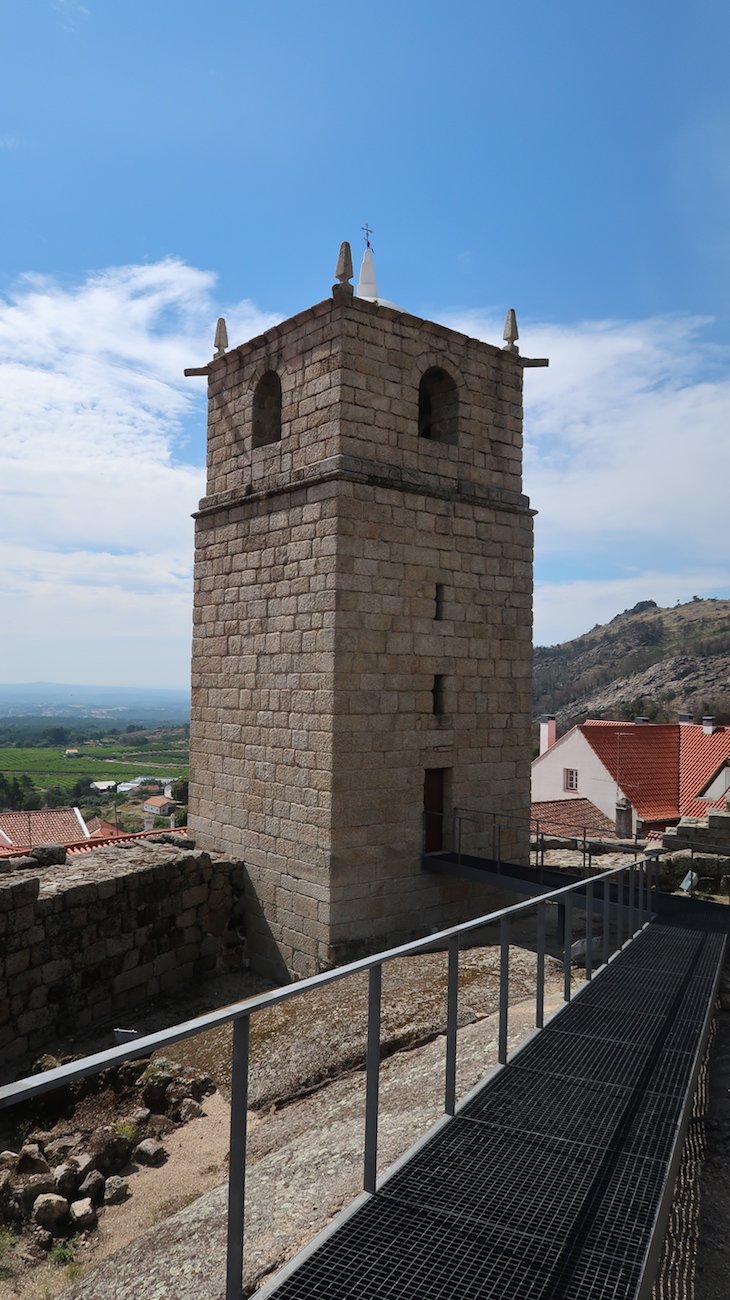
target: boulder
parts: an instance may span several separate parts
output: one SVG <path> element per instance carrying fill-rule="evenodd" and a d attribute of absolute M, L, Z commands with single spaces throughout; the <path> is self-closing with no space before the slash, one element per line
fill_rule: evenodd
<path fill-rule="evenodd" d="M 128 1138 L 109 1126 L 103 1126 L 93 1132 L 87 1146 L 87 1153 L 91 1160 L 92 1166 L 106 1176 L 119 1173 L 128 1162 L 131 1154 L 132 1144 Z"/>
<path fill-rule="evenodd" d="M 35 861 L 37 865 L 46 867 L 48 866 L 65 864 L 66 860 L 66 849 L 64 845 L 55 843 L 51 843 L 37 846 L 29 850 L 28 856 Z"/>
<path fill-rule="evenodd" d="M 57 1166 L 53 1171 L 54 1180 L 59 1194 L 69 1199 L 76 1193 L 82 1180 L 82 1176 L 75 1161 L 71 1160 Z"/>
<path fill-rule="evenodd" d="M 36 859 L 27 855 L 21 855 L 4 860 L 4 870 L 21 870 L 36 869 L 39 865 Z"/>
<path fill-rule="evenodd" d="M 44 1150 L 46 1157 L 51 1163 L 58 1164 L 65 1162 L 69 1156 L 81 1147 L 84 1142 L 84 1135 L 77 1131 L 59 1135 L 58 1137 L 50 1139 L 44 1144 Z"/>
<path fill-rule="evenodd" d="M 29 1216 L 35 1201 L 41 1194 L 53 1194 L 57 1191 L 55 1182 L 49 1170 L 49 1174 L 34 1174 L 18 1181 L 15 1185 L 15 1191 L 20 1200 L 25 1215 Z"/>
<path fill-rule="evenodd" d="M 144 1106 L 153 1110 L 164 1107 L 167 1090 L 176 1078 L 175 1067 L 164 1058 L 160 1058 L 148 1066 L 140 1078 Z"/>
<path fill-rule="evenodd" d="M 15 1220 L 22 1218 L 22 1209 L 12 1177 L 10 1170 L 3 1168 L 0 1172 L 0 1222 Z"/>
<path fill-rule="evenodd" d="M 100 1203 L 104 1197 L 105 1185 L 106 1181 L 103 1175 L 99 1171 L 94 1169 L 89 1172 L 80 1185 L 78 1189 L 79 1196 L 85 1198 L 89 1198 L 95 1203 Z"/>
<path fill-rule="evenodd" d="M 72 1202 L 70 1206 L 70 1216 L 73 1227 L 77 1229 L 85 1229 L 94 1227 L 97 1222 L 97 1212 L 90 1198 L 86 1197 Z"/>
<path fill-rule="evenodd" d="M 6 1169 L 15 1171 L 18 1158 L 18 1153 L 8 1150 L 0 1152 L 0 1170 L 4 1170 Z"/>
<path fill-rule="evenodd" d="M 32 1207 L 32 1218 L 34 1223 L 51 1230 L 66 1221 L 69 1213 L 69 1203 L 65 1198 L 54 1193 L 45 1193 L 38 1196 Z"/>
<path fill-rule="evenodd" d="M 177 1109 L 177 1117 L 181 1123 L 185 1123 L 194 1118 L 200 1117 L 203 1113 L 203 1109 L 199 1102 L 189 1097 L 185 1097 L 182 1101 Z"/>
<path fill-rule="evenodd" d="M 108 1178 L 105 1185 L 103 1199 L 105 1205 L 112 1205 L 124 1202 L 130 1195 L 127 1180 L 115 1175 Z"/>
<path fill-rule="evenodd" d="M 133 1157 L 139 1164 L 147 1166 L 158 1166 L 165 1162 L 168 1154 L 163 1145 L 158 1141 L 153 1138 L 146 1138 L 136 1146 L 133 1152 Z"/>
<path fill-rule="evenodd" d="M 39 1146 L 33 1143 L 23 1145 L 18 1155 L 16 1166 L 16 1173 L 23 1176 L 33 1174 L 50 1174 L 50 1167 Z"/>
<path fill-rule="evenodd" d="M 34 1246 L 40 1251 L 47 1252 L 52 1248 L 54 1239 L 52 1232 L 37 1225 L 32 1229 L 31 1239 Z"/>
<path fill-rule="evenodd" d="M 174 1132 L 175 1124 L 172 1118 L 164 1114 L 152 1114 L 146 1126 L 148 1133 L 152 1136 L 160 1138 Z"/>

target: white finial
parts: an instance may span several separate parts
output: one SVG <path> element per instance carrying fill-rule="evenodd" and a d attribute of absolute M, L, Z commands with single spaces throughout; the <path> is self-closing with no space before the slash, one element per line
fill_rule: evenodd
<path fill-rule="evenodd" d="M 515 353 L 519 353 L 519 349 L 515 344 L 519 336 L 515 309 L 511 308 L 507 310 L 504 324 L 503 337 L 505 344 L 504 350 Z"/>
<path fill-rule="evenodd" d="M 378 301 L 378 291 L 374 261 L 372 250 L 369 243 L 364 250 L 356 292 L 357 297 L 376 302 Z"/>
<path fill-rule="evenodd" d="M 214 359 L 223 355 L 228 347 L 228 337 L 225 319 L 222 317 L 217 320 L 214 342 L 215 351 Z"/>

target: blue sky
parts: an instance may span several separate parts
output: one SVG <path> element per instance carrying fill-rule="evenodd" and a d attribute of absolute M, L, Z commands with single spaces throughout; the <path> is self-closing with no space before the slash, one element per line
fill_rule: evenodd
<path fill-rule="evenodd" d="M 204 407 L 201 381 L 183 381 L 180 370 L 209 358 L 215 318 L 226 313 L 232 344 L 328 294 L 340 239 L 359 245 L 362 222 L 372 225 L 381 293 L 406 309 L 499 343 L 505 308 L 517 308 L 524 353 L 551 356 L 551 369 L 527 375 L 526 486 L 539 513 L 536 526 L 536 641 L 546 643 L 573 636 L 639 599 L 674 600 L 730 593 L 725 519 L 730 401 L 730 150 L 730 93 L 726 72 L 730 11 L 724 2 L 588 5 L 582 0 L 438 3 L 397 0 L 365 6 L 234 0 L 29 0 L 0 9 L 0 169 L 3 193 L 0 354 L 5 400 L 0 405 L 0 601 L 13 615 L 0 625 L 0 679 L 183 685 L 188 676 L 192 529 L 189 517 L 203 491 Z"/>

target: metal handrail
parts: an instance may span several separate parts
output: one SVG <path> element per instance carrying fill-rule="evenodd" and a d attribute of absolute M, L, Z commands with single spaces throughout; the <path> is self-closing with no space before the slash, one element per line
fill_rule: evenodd
<path fill-rule="evenodd" d="M 534 909 L 536 913 L 536 979 L 535 1028 L 543 1028 L 547 904 L 555 902 L 564 910 L 564 1001 L 571 1001 L 572 900 L 576 892 L 585 892 L 587 916 L 586 943 L 586 980 L 593 979 L 592 926 L 594 908 L 602 910 L 602 965 L 636 935 L 650 920 L 654 862 L 648 857 L 608 871 L 592 881 L 577 881 L 541 895 L 294 983 L 252 997 L 45 1072 L 0 1087 L 0 1107 L 17 1104 L 120 1063 L 143 1056 L 233 1021 L 226 1300 L 243 1300 L 244 1213 L 250 1016 L 255 1012 L 364 971 L 369 972 L 366 1065 L 365 1125 L 363 1151 L 363 1191 L 373 1193 L 376 1187 L 381 1011 L 382 967 L 386 962 L 446 945 L 448 965 L 444 1107 L 447 1117 L 456 1113 L 456 1074 L 459 938 L 499 922 L 500 978 L 498 1025 L 498 1065 L 506 1065 L 508 1041 L 510 925 L 513 920 Z M 611 947 L 612 916 L 615 920 L 615 948 Z M 628 877 L 628 892 L 624 888 L 622 877 Z M 603 892 L 600 901 L 595 896 L 595 889 Z"/>

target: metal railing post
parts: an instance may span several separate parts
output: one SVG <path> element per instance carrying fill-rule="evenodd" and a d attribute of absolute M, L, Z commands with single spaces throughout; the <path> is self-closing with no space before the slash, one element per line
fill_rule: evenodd
<path fill-rule="evenodd" d="M 377 1170 L 380 1040 L 382 976 L 382 964 L 370 968 L 368 988 L 368 1011 L 366 1069 L 365 1131 L 364 1142 L 364 1175 L 363 1184 L 365 1192 L 375 1193 Z"/>
<path fill-rule="evenodd" d="M 625 886 L 624 879 L 626 869 L 622 870 L 617 878 L 617 920 L 616 951 L 620 951 L 623 945 L 624 913 L 624 906 Z"/>
<path fill-rule="evenodd" d="M 244 1218 L 248 1091 L 249 1017 L 245 1015 L 234 1021 L 233 1028 L 228 1197 L 226 1283 L 225 1300 L 243 1300 Z"/>
<path fill-rule="evenodd" d="M 593 938 L 593 881 L 589 880 L 586 887 L 586 977 L 589 982 L 592 978 L 592 960 L 593 956 L 592 952 Z"/>
<path fill-rule="evenodd" d="M 500 976 L 499 1009 L 498 1062 L 502 1065 L 506 1063 L 507 1054 L 508 1012 L 509 985 L 509 919 L 505 917 L 500 921 Z"/>
<path fill-rule="evenodd" d="M 603 964 L 607 966 L 610 955 L 610 915 L 611 893 L 611 883 L 604 877 L 602 882 L 603 896 L 603 949 L 602 954 L 603 960 Z"/>
<path fill-rule="evenodd" d="M 568 1003 L 571 999 L 571 959 L 572 937 L 572 894 L 567 894 L 565 904 L 564 943 L 564 1001 Z"/>
<path fill-rule="evenodd" d="M 544 983 L 546 928 L 545 905 L 541 902 L 537 904 L 536 935 L 537 960 L 536 967 L 536 1006 L 535 1023 L 537 1028 L 542 1028 L 544 1023 Z"/>
<path fill-rule="evenodd" d="M 652 896 L 654 888 L 656 864 L 654 860 L 649 860 L 647 864 L 647 900 L 648 918 L 650 921 L 653 911 L 653 905 Z"/>
<path fill-rule="evenodd" d="M 445 1081 L 445 1114 L 453 1116 L 455 1112 L 456 1090 L 456 1062 L 457 1040 L 459 944 L 457 936 L 451 936 L 448 941 L 448 968 Z"/>

